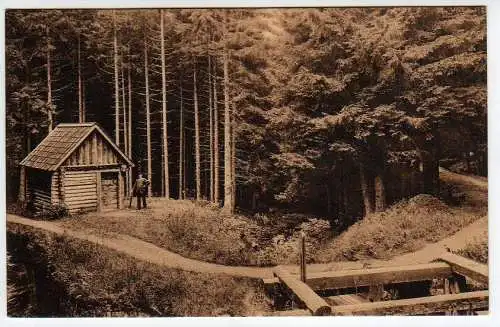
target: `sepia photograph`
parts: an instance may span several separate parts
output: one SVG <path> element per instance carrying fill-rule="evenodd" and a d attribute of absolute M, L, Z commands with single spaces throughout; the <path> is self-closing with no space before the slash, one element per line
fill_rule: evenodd
<path fill-rule="evenodd" d="M 5 193 L 5 257 L 7 318 L 72 317 L 195 317 L 426 316 L 489 315 L 488 161 L 487 6 L 456 6 L 429 6 L 235 8 L 5 8 L 4 15 Z"/>

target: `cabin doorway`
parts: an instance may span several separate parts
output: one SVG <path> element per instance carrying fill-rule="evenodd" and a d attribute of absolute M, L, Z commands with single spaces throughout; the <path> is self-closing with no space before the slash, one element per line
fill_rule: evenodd
<path fill-rule="evenodd" d="M 118 196 L 119 198 L 118 189 L 118 172 L 101 172 L 101 190 L 100 194 L 101 202 L 101 210 L 110 210 L 118 208 Z"/>

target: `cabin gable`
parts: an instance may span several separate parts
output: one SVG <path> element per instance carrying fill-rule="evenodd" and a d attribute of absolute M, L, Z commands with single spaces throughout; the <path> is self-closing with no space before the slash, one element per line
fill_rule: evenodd
<path fill-rule="evenodd" d="M 82 141 L 82 142 L 63 163 L 62 166 L 67 167 L 92 166 L 107 166 L 111 165 L 114 166 L 123 164 L 127 164 L 127 163 L 110 143 L 96 129 Z"/>

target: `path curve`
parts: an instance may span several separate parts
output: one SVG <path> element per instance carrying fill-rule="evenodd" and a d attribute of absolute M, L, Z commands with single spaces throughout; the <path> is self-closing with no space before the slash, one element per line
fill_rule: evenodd
<path fill-rule="evenodd" d="M 128 255 L 138 259 L 165 267 L 174 268 L 195 272 L 206 273 L 225 274 L 233 276 L 255 278 L 269 278 L 273 276 L 271 267 L 228 266 L 190 259 L 136 238 L 124 235 L 119 235 L 115 237 L 102 237 L 60 227 L 56 223 L 25 218 L 7 213 L 7 222 L 28 226 L 61 235 L 69 236 L 78 239 L 91 242 Z M 418 251 L 402 255 L 389 260 L 370 260 L 355 262 L 337 262 L 322 264 L 311 264 L 307 266 L 308 272 L 316 272 L 332 270 L 360 269 L 369 266 L 403 265 L 429 262 L 436 258 L 449 247 L 453 250 L 460 248 L 475 237 L 481 235 L 487 228 L 487 217 L 483 217 L 450 237 L 436 243 L 429 245 Z M 285 267 L 292 272 L 298 273 L 298 266 L 285 265 Z"/>

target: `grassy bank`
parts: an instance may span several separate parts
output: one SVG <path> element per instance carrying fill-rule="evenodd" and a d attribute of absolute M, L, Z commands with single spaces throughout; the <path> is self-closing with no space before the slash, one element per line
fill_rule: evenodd
<path fill-rule="evenodd" d="M 69 217 L 58 222 L 69 229 L 86 230 L 92 233 L 108 235 L 123 234 L 132 236 L 191 258 L 227 265 L 254 265 L 263 266 L 298 262 L 297 245 L 299 231 L 304 230 L 311 236 L 309 246 L 312 249 L 319 247 L 321 243 L 333 236 L 327 220 L 313 219 L 299 215 L 284 215 L 271 217 L 262 215 L 251 217 L 224 214 L 219 208 L 188 201 L 153 199 L 148 210 L 128 209 L 106 213 L 93 213 L 78 217 Z"/>
<path fill-rule="evenodd" d="M 64 236 L 56 236 L 27 227 L 8 224 L 8 250 L 11 256 L 10 264 L 18 270 L 10 269 L 10 285 L 24 276 L 29 276 L 22 286 L 25 290 L 25 301 L 12 301 L 8 303 L 19 303 L 32 306 L 26 310 L 10 308 L 9 312 L 17 312 L 21 315 L 50 316 L 205 316 L 231 315 L 240 316 L 265 314 L 269 309 L 263 290 L 256 280 L 219 275 L 202 274 L 164 268 L 142 262 L 91 243 L 70 239 Z"/>
<path fill-rule="evenodd" d="M 433 243 L 453 234 L 482 216 L 481 213 L 475 214 L 461 210 L 451 208 L 439 200 L 429 195 L 419 195 L 409 200 L 400 202 L 385 211 L 371 215 L 356 223 L 338 237 L 333 239 L 320 250 L 315 258 L 319 262 L 351 260 L 358 260 L 369 258 L 387 259 L 396 255 L 421 249 L 427 243 Z"/>
<path fill-rule="evenodd" d="M 465 247 L 457 252 L 458 254 L 476 261 L 484 264 L 488 264 L 488 235 L 489 234 L 485 233 L 479 237 L 475 238 L 472 242 L 468 243 Z"/>
<path fill-rule="evenodd" d="M 483 212 L 479 209 L 476 213 L 456 207 L 450 207 L 438 199 L 428 195 L 420 195 L 408 200 L 403 200 L 383 212 L 366 217 L 339 235 L 332 232 L 327 221 L 295 215 L 269 217 L 264 215 L 250 217 L 226 215 L 217 208 L 188 201 L 165 200 L 157 199 L 153 200 L 150 209 L 141 211 L 130 209 L 101 214 L 92 213 L 84 216 L 67 218 L 58 222 L 68 228 L 87 231 L 93 233 L 113 235 L 117 233 L 133 236 L 191 258 L 228 265 L 259 265 L 298 264 L 298 243 L 300 231 L 304 231 L 307 236 L 308 263 L 378 258 L 383 259 L 422 248 L 426 243 L 436 242 L 451 235 L 480 217 Z"/>

